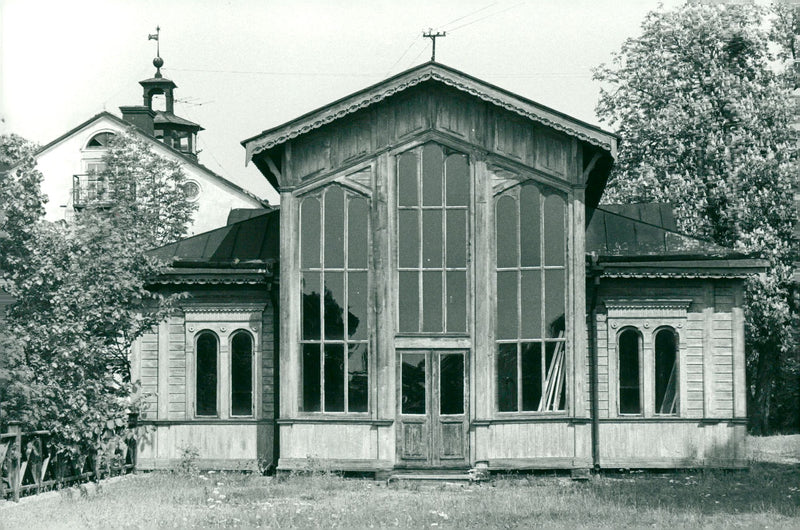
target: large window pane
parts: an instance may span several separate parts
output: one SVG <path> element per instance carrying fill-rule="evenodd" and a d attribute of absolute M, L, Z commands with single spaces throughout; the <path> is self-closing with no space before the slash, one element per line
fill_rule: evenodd
<path fill-rule="evenodd" d="M 304 268 L 318 268 L 320 264 L 320 205 L 318 200 L 314 198 L 307 198 L 303 200 L 301 208 L 301 266 Z"/>
<path fill-rule="evenodd" d="M 324 280 L 325 284 L 324 315 L 325 340 L 341 340 L 345 338 L 344 320 L 345 312 L 344 274 L 340 272 L 326 272 Z"/>
<path fill-rule="evenodd" d="M 565 240 L 566 236 L 565 223 L 565 205 L 564 200 L 559 194 L 553 193 L 545 195 L 544 208 L 545 246 L 545 265 L 565 265 Z"/>
<path fill-rule="evenodd" d="M 236 332 L 231 341 L 231 415 L 252 416 L 252 399 L 253 351 L 252 338 L 248 332 Z"/>
<path fill-rule="evenodd" d="M 423 308 L 422 312 L 423 318 L 423 332 L 439 332 L 443 331 L 442 314 L 442 274 L 439 270 L 434 272 L 423 272 Z"/>
<path fill-rule="evenodd" d="M 540 193 L 538 188 L 533 182 L 522 186 L 520 192 L 520 224 L 521 228 L 520 239 L 521 267 L 539 266 L 541 264 L 540 253 L 540 224 L 541 220 L 540 209 Z M 545 231 L 550 231 L 549 226 L 545 223 Z M 559 233 L 559 237 L 563 237 L 563 233 Z"/>
<path fill-rule="evenodd" d="M 402 400 L 401 409 L 403 414 L 426 414 L 426 364 L 425 354 L 402 354 Z"/>
<path fill-rule="evenodd" d="M 467 245 L 467 210 L 448 210 L 446 213 L 446 233 L 447 241 L 446 245 L 447 259 L 446 267 L 466 267 L 467 263 L 466 251 Z"/>
<path fill-rule="evenodd" d="M 344 268 L 344 193 L 342 189 L 337 186 L 331 186 L 325 193 L 324 216 L 324 238 L 324 264 L 325 268 Z"/>
<path fill-rule="evenodd" d="M 203 332 L 197 335 L 196 344 L 196 415 L 201 416 L 217 416 L 217 395 L 218 377 L 217 373 L 218 353 L 218 343 L 217 338 L 212 332 Z"/>
<path fill-rule="evenodd" d="M 442 210 L 423 210 L 422 214 L 423 216 L 423 267 L 428 268 L 442 268 L 443 243 L 442 236 Z"/>
<path fill-rule="evenodd" d="M 399 331 L 404 332 L 419 332 L 419 296 L 418 275 L 417 271 L 409 272 L 400 271 L 399 276 L 399 301 L 398 305 L 399 315 Z"/>
<path fill-rule="evenodd" d="M 558 337 L 562 336 L 565 328 L 565 273 L 563 269 L 545 270 L 545 332 L 548 337 Z"/>
<path fill-rule="evenodd" d="M 499 198 L 497 202 L 495 218 L 497 249 L 497 255 L 496 262 L 498 268 L 513 267 L 518 267 L 517 215 L 517 208 L 516 201 L 510 196 L 504 196 Z"/>
<path fill-rule="evenodd" d="M 324 344 L 325 401 L 325 412 L 344 412 L 344 344 Z"/>
<path fill-rule="evenodd" d="M 656 412 L 662 414 L 677 414 L 679 401 L 677 391 L 678 375 L 678 367 L 677 344 L 675 333 L 668 329 L 662 329 L 656 334 L 655 341 L 655 390 Z"/>
<path fill-rule="evenodd" d="M 366 412 L 368 409 L 368 345 L 365 343 L 350 344 L 348 354 L 348 408 L 349 412 Z"/>
<path fill-rule="evenodd" d="M 321 337 L 321 307 L 320 272 L 304 272 L 301 279 L 302 287 L 302 301 L 301 308 L 302 330 L 302 340 L 319 340 Z"/>
<path fill-rule="evenodd" d="M 447 332 L 466 332 L 466 273 L 462 271 L 449 271 L 446 273 L 447 303 Z"/>
<path fill-rule="evenodd" d="M 320 375 L 321 345 L 317 343 L 315 344 L 303 344 L 303 359 L 302 370 L 303 392 L 303 410 L 307 412 L 316 412 L 320 411 L 321 402 L 321 380 Z"/>
<path fill-rule="evenodd" d="M 417 158 L 414 152 L 408 152 L 401 155 L 398 160 L 398 206 L 414 206 L 418 205 L 417 184 Z"/>
<path fill-rule="evenodd" d="M 423 178 L 423 206 L 438 206 L 442 204 L 443 158 L 443 154 L 441 148 L 437 145 L 433 143 L 427 143 L 423 149 L 422 172 Z"/>
<path fill-rule="evenodd" d="M 348 275 L 348 315 L 347 319 L 348 329 L 347 335 L 350 340 L 366 340 L 368 336 L 367 329 L 368 324 L 367 319 L 367 272 L 350 272 Z"/>
<path fill-rule="evenodd" d="M 640 373 L 639 369 L 640 343 L 638 332 L 628 328 L 620 334 L 618 339 L 619 371 L 619 412 L 623 414 L 641 414 L 640 393 Z"/>
<path fill-rule="evenodd" d="M 517 288 L 517 271 L 497 272 L 497 339 L 516 339 L 518 334 L 517 328 L 518 320 L 517 307 L 518 309 Z"/>
<path fill-rule="evenodd" d="M 466 155 L 449 155 L 445 161 L 446 183 L 446 202 L 448 206 L 467 206 L 469 203 L 469 175 Z"/>
<path fill-rule="evenodd" d="M 541 337 L 541 308 L 542 304 L 541 295 L 541 271 L 537 270 L 523 270 L 521 273 L 521 338 L 525 338 L 529 339 Z"/>
<path fill-rule="evenodd" d="M 522 410 L 527 411 L 535 411 L 538 409 L 542 395 L 542 374 L 541 343 L 521 343 L 521 350 L 522 395 Z"/>
<path fill-rule="evenodd" d="M 439 388 L 440 406 L 440 414 L 446 415 L 451 414 L 463 414 L 464 410 L 464 355 L 460 354 L 440 354 L 440 384 Z"/>
<path fill-rule="evenodd" d="M 498 345 L 497 368 L 497 381 L 498 407 L 500 412 L 517 411 L 518 406 L 517 401 L 518 377 L 517 366 L 517 343 L 502 343 Z"/>
<path fill-rule="evenodd" d="M 367 230 L 369 218 L 368 202 L 362 198 L 349 198 L 348 221 L 348 268 L 358 268 L 363 269 L 367 268 L 368 252 L 368 234 Z"/>
<path fill-rule="evenodd" d="M 545 378 L 543 386 L 543 402 L 540 410 L 547 411 L 563 410 L 565 398 L 564 384 L 565 376 L 565 356 L 564 341 L 558 342 L 549 342 L 545 343 Z"/>
<path fill-rule="evenodd" d="M 418 222 L 419 210 L 400 210 L 398 217 L 400 228 L 398 232 L 399 246 L 399 267 L 404 268 L 419 267 L 419 235 Z"/>

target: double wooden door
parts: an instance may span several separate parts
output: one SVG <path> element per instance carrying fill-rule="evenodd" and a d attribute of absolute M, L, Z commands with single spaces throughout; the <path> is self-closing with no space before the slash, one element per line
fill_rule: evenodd
<path fill-rule="evenodd" d="M 464 468 L 469 465 L 468 430 L 468 352 L 452 350 L 398 350 L 399 379 L 398 390 L 398 467 Z"/>

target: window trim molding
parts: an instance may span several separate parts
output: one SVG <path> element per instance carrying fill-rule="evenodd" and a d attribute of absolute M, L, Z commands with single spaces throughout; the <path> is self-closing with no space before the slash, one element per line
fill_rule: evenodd
<path fill-rule="evenodd" d="M 601 301 L 606 307 L 608 382 L 608 414 L 610 418 L 631 419 L 676 418 L 686 418 L 688 413 L 686 398 L 687 375 L 685 370 L 687 353 L 685 342 L 684 330 L 688 320 L 688 310 L 693 300 L 686 298 L 645 298 L 635 299 L 611 298 Z M 619 353 L 618 336 L 624 329 L 634 328 L 640 333 L 642 340 L 640 354 L 641 360 L 640 383 L 642 390 L 642 413 L 638 415 L 619 413 Z M 655 337 L 658 332 L 670 328 L 676 337 L 676 360 L 678 367 L 677 392 L 679 403 L 675 414 L 657 414 L 655 405 Z"/>
<path fill-rule="evenodd" d="M 220 380 L 222 349 L 222 342 L 218 333 L 208 328 L 204 328 L 197 331 L 192 337 L 193 353 L 192 364 L 193 374 L 191 384 L 194 390 L 193 398 L 191 403 L 192 409 L 192 417 L 198 419 L 218 419 L 222 418 L 221 409 L 221 394 L 220 390 L 221 384 Z M 198 413 L 197 400 L 198 393 L 197 388 L 197 346 L 200 335 L 209 334 L 215 338 L 216 342 L 216 395 L 215 414 L 202 415 Z"/>

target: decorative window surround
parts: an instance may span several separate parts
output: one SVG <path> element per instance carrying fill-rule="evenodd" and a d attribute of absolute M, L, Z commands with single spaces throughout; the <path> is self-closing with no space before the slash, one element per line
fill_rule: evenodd
<path fill-rule="evenodd" d="M 201 305 L 184 308 L 186 365 L 186 395 L 189 417 L 193 419 L 203 420 L 214 419 L 225 420 L 233 418 L 259 417 L 261 410 L 260 382 L 262 360 L 261 343 L 262 337 L 261 332 L 264 304 L 245 304 L 232 307 L 226 307 L 218 305 Z M 196 408 L 196 336 L 205 331 L 211 331 L 218 337 L 217 385 L 217 414 L 212 418 L 197 415 Z M 231 342 L 235 333 L 246 331 L 252 337 L 252 379 L 252 413 L 248 416 L 236 416 L 232 414 L 231 392 L 232 388 L 231 371 Z"/>
<path fill-rule="evenodd" d="M 685 390 L 686 386 L 686 357 L 685 347 L 681 347 L 683 330 L 692 300 L 681 298 L 610 298 L 603 301 L 607 311 L 607 322 L 609 410 L 610 417 L 630 417 L 630 414 L 619 414 L 619 334 L 626 329 L 634 329 L 641 334 L 640 354 L 640 374 L 639 383 L 641 385 L 642 411 L 637 417 L 646 418 L 665 416 L 684 416 L 686 412 Z M 674 332 L 676 339 L 678 407 L 675 414 L 661 414 L 656 410 L 655 399 L 656 371 L 655 352 L 655 343 L 657 332 L 668 328 Z"/>

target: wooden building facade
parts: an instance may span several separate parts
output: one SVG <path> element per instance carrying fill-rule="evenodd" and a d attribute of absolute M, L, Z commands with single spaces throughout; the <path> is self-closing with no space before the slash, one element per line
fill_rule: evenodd
<path fill-rule="evenodd" d="M 380 471 L 401 468 L 545 468 L 743 466 L 745 411 L 742 280 L 762 264 L 676 232 L 667 207 L 597 208 L 618 145 L 616 136 L 434 62 L 429 62 L 243 142 L 251 159 L 281 194 L 281 209 L 155 250 L 174 265 L 157 288 L 190 292 L 182 310 L 138 344 L 134 356 L 144 388 L 154 396 L 148 418 L 156 427 L 140 458 L 154 467 L 173 464 L 183 443 L 197 446 L 206 465 L 227 468 L 270 461 L 282 470 L 303 469 L 312 462 L 340 470 Z"/>

